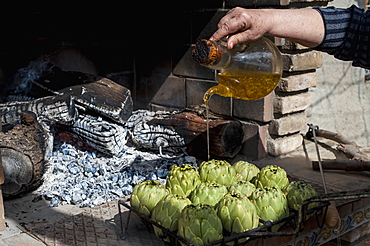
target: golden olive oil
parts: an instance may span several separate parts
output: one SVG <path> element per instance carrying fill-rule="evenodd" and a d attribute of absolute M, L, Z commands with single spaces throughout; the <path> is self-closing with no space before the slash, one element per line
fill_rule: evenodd
<path fill-rule="evenodd" d="M 253 71 L 241 71 L 236 73 L 231 74 L 225 73 L 220 73 L 217 75 L 218 85 L 210 88 L 204 95 L 204 101 L 208 101 L 211 95 L 216 94 L 226 97 L 232 97 L 237 99 L 250 100 L 255 100 L 263 98 L 273 91 L 277 85 L 280 79 L 281 75 L 277 73 L 251 72 Z"/>
<path fill-rule="evenodd" d="M 207 160 L 210 160 L 210 137 L 209 120 L 209 106 L 208 101 L 205 102 L 206 108 L 206 132 L 207 148 Z"/>
<path fill-rule="evenodd" d="M 275 89 L 281 78 L 281 74 L 277 73 L 251 72 L 253 71 L 241 71 L 233 74 L 221 73 L 217 74 L 218 85 L 210 88 L 204 95 L 203 99 L 205 103 L 206 107 L 207 133 L 207 156 L 209 161 L 210 155 L 209 122 L 209 107 L 208 102 L 210 97 L 215 94 L 226 97 L 230 97 L 238 99 L 249 100 L 255 100 L 260 99 L 265 97 L 269 94 Z"/>

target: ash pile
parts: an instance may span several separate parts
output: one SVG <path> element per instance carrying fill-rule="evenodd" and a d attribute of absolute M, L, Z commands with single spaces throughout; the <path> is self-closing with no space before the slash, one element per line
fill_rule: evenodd
<path fill-rule="evenodd" d="M 133 104 L 129 89 L 106 78 L 84 74 L 79 72 L 64 72 L 46 60 L 39 59 L 30 63 L 28 67 L 18 70 L 13 83 L 7 90 L 5 102 L 0 104 L 2 128 L 0 141 L 5 177 L 5 182 L 2 188 L 4 196 L 17 196 L 32 190 L 37 197 L 42 197 L 49 201 L 51 206 L 70 204 L 82 206 L 95 206 L 130 194 L 135 184 L 146 179 L 153 179 L 164 182 L 168 171 L 173 164 L 189 163 L 196 166 L 196 159 L 186 153 L 184 138 L 171 128 L 147 123 L 152 119 L 172 114 L 167 112 L 152 112 L 144 110 L 133 111 Z"/>

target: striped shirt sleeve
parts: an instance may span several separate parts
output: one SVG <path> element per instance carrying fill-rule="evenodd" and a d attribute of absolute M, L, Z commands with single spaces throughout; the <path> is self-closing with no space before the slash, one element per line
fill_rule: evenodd
<path fill-rule="evenodd" d="M 321 13 L 325 24 L 325 36 L 321 44 L 314 49 L 323 51 L 335 56 L 338 59 L 346 61 L 353 61 L 353 66 L 357 66 L 366 68 L 370 68 L 370 12 L 359 8 L 354 5 L 347 9 L 341 9 L 332 7 L 324 8 L 314 8 Z"/>

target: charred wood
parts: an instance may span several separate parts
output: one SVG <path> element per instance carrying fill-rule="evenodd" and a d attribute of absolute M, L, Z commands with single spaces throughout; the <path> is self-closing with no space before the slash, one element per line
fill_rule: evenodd
<path fill-rule="evenodd" d="M 127 130 L 123 126 L 103 120 L 101 117 L 96 117 L 89 115 L 79 115 L 79 116 L 73 125 L 68 127 L 66 130 L 80 139 L 88 143 L 92 147 L 106 154 L 111 155 L 119 155 L 122 151 L 127 141 Z"/>
<path fill-rule="evenodd" d="M 35 100 L 42 100 L 51 96 L 64 95 L 64 97 L 71 96 L 74 102 L 79 109 L 83 111 L 90 111 L 94 114 L 106 117 L 118 123 L 123 124 L 130 117 L 133 108 L 133 104 L 130 90 L 121 85 L 103 77 L 86 74 L 79 72 L 72 72 L 64 71 L 46 61 L 39 59 L 30 63 L 28 67 L 20 69 L 12 86 L 11 93 L 7 98 L 40 98 Z M 27 111 L 35 111 L 28 108 Z"/>
<path fill-rule="evenodd" d="M 89 110 L 93 112 L 97 115 L 100 115 L 108 118 L 117 123 L 124 124 L 130 116 L 133 108 L 133 104 L 130 90 L 106 78 L 100 78 L 99 80 L 89 83 L 73 86 L 60 90 L 63 94 L 72 96 L 73 99 L 80 110 Z"/>
<path fill-rule="evenodd" d="M 62 124 L 69 125 L 73 123 L 76 118 L 77 114 L 75 107 L 74 102 L 70 96 L 66 95 L 60 96 L 50 96 L 38 99 L 32 101 L 20 102 L 9 102 L 0 104 L 0 112 L 2 124 L 14 124 L 19 123 L 22 113 L 29 111 L 34 113 L 41 119 Z"/>
<path fill-rule="evenodd" d="M 141 148 L 144 148 L 152 150 L 156 150 L 163 154 L 163 152 L 170 152 L 176 154 L 183 153 L 184 151 L 185 143 L 183 137 L 174 130 L 160 125 L 155 125 L 149 124 L 143 121 L 135 126 L 132 133 L 132 138 L 135 144 Z"/>
<path fill-rule="evenodd" d="M 14 196 L 35 188 L 42 182 L 42 176 L 44 172 L 45 154 L 50 148 L 48 138 L 48 134 L 44 128 L 38 122 L 35 114 L 31 112 L 24 112 L 22 115 L 22 121 L 12 129 L 6 132 L 0 132 L 0 148 L 2 156 L 2 162 L 4 170 L 5 181 L 2 187 L 3 194 L 7 196 Z"/>
<path fill-rule="evenodd" d="M 147 124 L 160 125 L 172 129 L 178 133 L 184 140 L 188 153 L 200 158 L 206 158 L 207 154 L 207 121 L 203 114 L 192 110 L 193 111 L 187 111 L 174 114 L 161 118 L 155 118 Z M 240 150 L 243 142 L 244 134 L 241 123 L 235 120 L 213 116 L 209 118 L 210 138 L 210 154 L 215 157 L 230 158 L 234 157 Z"/>

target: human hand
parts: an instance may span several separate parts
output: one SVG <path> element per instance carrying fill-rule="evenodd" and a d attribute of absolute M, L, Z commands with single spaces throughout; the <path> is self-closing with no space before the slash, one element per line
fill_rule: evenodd
<path fill-rule="evenodd" d="M 266 34 L 269 35 L 289 39 L 308 47 L 317 47 L 322 41 L 325 34 L 325 27 L 323 19 L 320 13 L 313 9 L 246 9 L 238 7 L 229 11 L 220 21 L 218 25 L 218 30 L 214 33 L 210 39 L 214 41 L 217 41 L 229 35 L 228 42 L 228 49 L 232 49 L 236 44 L 251 40 L 255 40 Z"/>
<path fill-rule="evenodd" d="M 217 41 L 229 35 L 228 42 L 228 48 L 231 49 L 237 44 L 250 40 L 255 40 L 261 37 L 269 31 L 269 21 L 270 17 L 267 13 L 268 10 L 247 9 L 236 7 L 228 12 L 220 21 L 218 25 L 218 30 L 214 33 L 210 39 L 214 41 Z"/>

